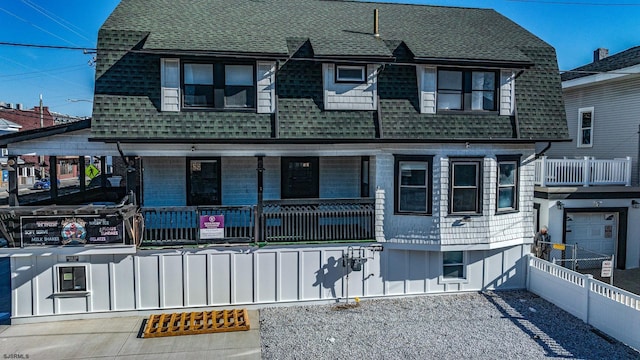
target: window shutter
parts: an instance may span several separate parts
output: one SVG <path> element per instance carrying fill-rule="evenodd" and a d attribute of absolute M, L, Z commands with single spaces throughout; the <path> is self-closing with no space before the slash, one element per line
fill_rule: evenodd
<path fill-rule="evenodd" d="M 515 75 L 512 70 L 502 70 L 500 80 L 500 115 L 513 115 L 515 107 L 515 81 L 514 77 Z"/>
<path fill-rule="evenodd" d="M 161 61 L 161 111 L 180 111 L 180 66 L 179 59 L 166 59 L 164 57 Z"/>
<path fill-rule="evenodd" d="M 419 66 L 416 68 L 417 72 L 418 85 L 420 104 L 420 112 L 427 114 L 436 114 L 436 67 L 426 66 Z"/>
<path fill-rule="evenodd" d="M 257 113 L 275 113 L 275 81 L 276 63 L 271 61 L 258 61 L 256 66 L 257 76 L 256 75 L 257 83 Z"/>

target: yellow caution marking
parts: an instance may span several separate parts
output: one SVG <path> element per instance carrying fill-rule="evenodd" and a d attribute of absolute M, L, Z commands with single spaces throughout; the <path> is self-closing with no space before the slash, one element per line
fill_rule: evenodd
<path fill-rule="evenodd" d="M 148 320 L 144 332 L 144 338 L 173 336 L 235 331 L 246 331 L 250 330 L 250 324 L 247 309 L 241 309 L 239 310 L 231 310 L 213 311 L 151 315 Z"/>
<path fill-rule="evenodd" d="M 562 251 L 566 250 L 566 248 L 565 244 L 555 243 L 552 245 L 553 249 L 559 250 L 563 250 Z"/>

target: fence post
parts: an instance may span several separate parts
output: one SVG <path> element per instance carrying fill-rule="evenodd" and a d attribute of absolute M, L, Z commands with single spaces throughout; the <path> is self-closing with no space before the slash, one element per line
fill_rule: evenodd
<path fill-rule="evenodd" d="M 541 187 L 545 187 L 546 185 L 546 179 L 547 177 L 546 172 L 547 160 L 546 162 L 547 157 L 545 156 L 540 156 L 542 157 L 538 160 L 541 162 L 540 165 L 541 186 Z"/>
<path fill-rule="evenodd" d="M 385 190 L 383 189 L 377 188 L 375 192 L 374 218 L 374 230 L 375 234 L 374 234 L 376 242 L 385 242 L 384 229 L 384 219 L 385 197 Z"/>
<path fill-rule="evenodd" d="M 589 185 L 591 169 L 590 168 L 590 157 L 586 156 L 584 157 L 583 172 L 583 187 L 588 187 Z"/>
<path fill-rule="evenodd" d="M 631 186 L 631 182 L 632 164 L 632 158 L 629 156 L 626 157 L 625 177 L 625 186 Z"/>
<path fill-rule="evenodd" d="M 586 313 L 583 318 L 583 321 L 587 324 L 589 324 L 590 302 L 591 293 L 590 288 L 591 288 L 591 284 L 593 281 L 593 276 L 589 274 L 588 273 L 585 277 L 584 286 L 584 291 L 586 302 Z"/>

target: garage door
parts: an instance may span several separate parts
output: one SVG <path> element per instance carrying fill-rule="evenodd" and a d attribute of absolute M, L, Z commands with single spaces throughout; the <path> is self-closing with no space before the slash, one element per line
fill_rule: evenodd
<path fill-rule="evenodd" d="M 619 214 L 612 212 L 599 212 L 595 213 L 579 212 L 567 213 L 566 224 L 566 243 L 569 245 L 577 245 L 580 250 L 578 252 L 578 258 L 591 258 L 603 255 L 610 256 L 615 254 L 618 235 L 618 220 Z"/>

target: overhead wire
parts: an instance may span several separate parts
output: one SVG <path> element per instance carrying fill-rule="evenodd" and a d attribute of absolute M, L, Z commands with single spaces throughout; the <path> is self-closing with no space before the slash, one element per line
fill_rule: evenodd
<path fill-rule="evenodd" d="M 80 46 L 64 38 L 45 29 L 19 16 L 3 8 L 0 8 L 0 11 L 2 11 L 24 22 L 45 33 L 61 40 L 65 42 L 75 46 Z"/>
<path fill-rule="evenodd" d="M 29 0 L 21 0 L 21 2 L 35 10 L 48 18 L 54 22 L 59 25 L 78 36 L 88 41 L 92 41 L 90 39 L 76 31 L 54 18 L 54 16 L 62 19 L 58 16 L 36 4 Z"/>

